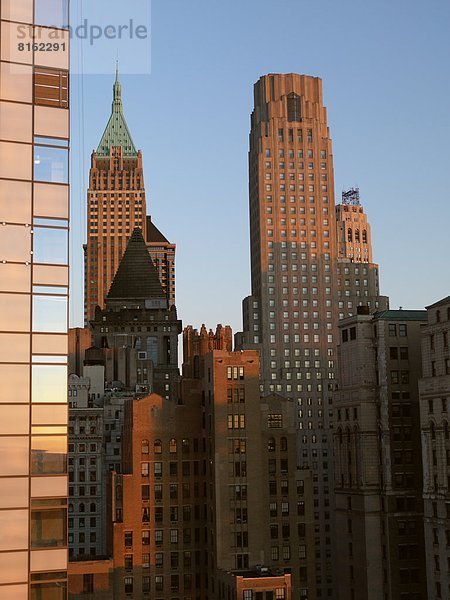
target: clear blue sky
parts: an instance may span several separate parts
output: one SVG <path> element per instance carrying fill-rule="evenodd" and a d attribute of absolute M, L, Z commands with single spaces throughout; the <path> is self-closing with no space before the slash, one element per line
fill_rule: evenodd
<path fill-rule="evenodd" d="M 151 74 L 122 76 L 126 117 L 136 144 L 143 151 L 148 210 L 163 233 L 177 245 L 176 283 L 178 313 L 184 325 L 230 323 L 235 331 L 241 327 L 241 301 L 250 291 L 247 166 L 249 118 L 252 107 L 253 83 L 263 74 L 274 72 L 298 72 L 322 77 L 334 152 L 337 201 L 343 187 L 358 185 L 372 228 L 375 260 L 380 264 L 382 292 L 390 296 L 392 307 L 420 308 L 449 294 L 450 218 L 450 85 L 449 70 L 450 42 L 450 3 L 446 0 L 308 0 L 153 0 L 151 12 Z M 111 56 L 103 66 L 103 75 L 74 76 L 72 86 L 72 325 L 82 324 L 82 245 L 85 235 L 86 189 L 91 150 L 98 144 L 110 112 L 114 65 L 117 53 L 126 71 L 132 51 L 123 44 L 111 42 Z M 100 0 L 94 4 L 103 8 L 111 3 Z"/>

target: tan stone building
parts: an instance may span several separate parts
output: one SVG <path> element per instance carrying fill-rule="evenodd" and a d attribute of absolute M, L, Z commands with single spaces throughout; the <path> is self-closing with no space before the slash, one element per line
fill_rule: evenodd
<path fill-rule="evenodd" d="M 342 193 L 342 203 L 336 207 L 338 255 L 341 259 L 345 257 L 355 262 L 360 263 L 372 263 L 372 248 L 370 226 L 363 208 L 360 203 L 359 192 L 359 188 L 352 188 Z"/>
<path fill-rule="evenodd" d="M 448 600 L 450 596 L 450 435 L 450 354 L 449 346 L 450 334 L 450 296 L 427 307 L 428 323 L 422 330 L 422 354 L 423 376 L 419 383 L 420 397 L 420 416 L 422 436 L 423 476 L 423 491 L 425 522 L 425 543 L 428 589 L 428 598 Z"/>
<path fill-rule="evenodd" d="M 345 319 L 340 323 L 339 367 L 338 388 L 335 395 L 335 485 L 336 501 L 337 583 L 340 600 L 399 600 L 404 598 L 420 600 L 426 598 L 425 560 L 423 536 L 423 506 L 421 490 L 422 482 L 418 387 L 421 370 L 420 335 L 426 316 L 425 311 L 391 310 L 370 314 L 368 308 L 360 307 L 356 316 Z"/>

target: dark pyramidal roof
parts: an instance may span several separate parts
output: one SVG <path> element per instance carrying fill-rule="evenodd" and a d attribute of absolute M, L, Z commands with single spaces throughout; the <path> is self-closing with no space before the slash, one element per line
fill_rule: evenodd
<path fill-rule="evenodd" d="M 147 242 L 151 242 L 170 243 L 167 239 L 161 232 L 154 224 L 151 219 L 151 216 L 146 216 L 147 236 Z"/>
<path fill-rule="evenodd" d="M 151 259 L 140 228 L 135 228 L 123 256 L 116 274 L 110 288 L 107 298 L 109 300 L 129 299 L 140 300 L 162 298 L 167 298 L 161 285 L 157 271 Z"/>

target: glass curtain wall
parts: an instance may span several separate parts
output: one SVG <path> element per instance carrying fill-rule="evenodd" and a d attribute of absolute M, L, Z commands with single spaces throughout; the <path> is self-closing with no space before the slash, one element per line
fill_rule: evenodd
<path fill-rule="evenodd" d="M 67 398 L 68 304 L 69 166 L 69 63 L 68 0 L 0 0 L 1 34 L 0 61 L 0 597 L 4 600 L 65 600 L 67 593 Z"/>

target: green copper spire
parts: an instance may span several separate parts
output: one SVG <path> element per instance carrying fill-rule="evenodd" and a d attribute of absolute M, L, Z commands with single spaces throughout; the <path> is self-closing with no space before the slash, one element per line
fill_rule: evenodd
<path fill-rule="evenodd" d="M 97 150 L 97 155 L 102 156 L 109 156 L 111 147 L 122 147 L 124 156 L 137 156 L 137 151 L 133 141 L 123 113 L 122 92 L 122 87 L 119 78 L 118 62 L 116 65 L 116 77 L 113 89 L 113 94 L 112 113 Z"/>

